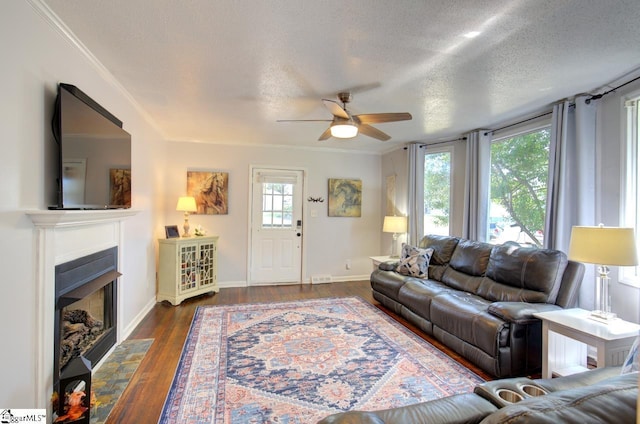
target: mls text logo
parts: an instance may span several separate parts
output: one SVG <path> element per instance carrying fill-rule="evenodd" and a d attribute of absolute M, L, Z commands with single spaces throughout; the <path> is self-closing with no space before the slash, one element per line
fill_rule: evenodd
<path fill-rule="evenodd" d="M 46 409 L 0 409 L 0 424 L 23 423 L 37 423 L 46 422 Z"/>

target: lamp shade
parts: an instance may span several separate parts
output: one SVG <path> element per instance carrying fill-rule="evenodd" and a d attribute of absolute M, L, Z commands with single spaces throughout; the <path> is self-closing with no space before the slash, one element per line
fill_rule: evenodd
<path fill-rule="evenodd" d="M 383 232 L 394 233 L 405 233 L 407 230 L 407 218 L 403 216 L 385 216 L 383 226 Z"/>
<path fill-rule="evenodd" d="M 349 121 L 350 122 L 331 124 L 330 131 L 332 136 L 338 138 L 350 138 L 355 137 L 358 133 L 358 127 Z"/>
<path fill-rule="evenodd" d="M 194 197 L 185 196 L 183 197 L 179 197 L 176 208 L 177 211 L 190 212 L 196 212 L 197 210 L 196 202 Z"/>
<path fill-rule="evenodd" d="M 633 266 L 638 265 L 638 259 L 636 247 L 634 229 L 632 228 L 606 227 L 601 225 L 596 227 L 580 226 L 574 226 L 572 230 L 568 256 L 571 260 L 601 265 L 620 266 Z"/>

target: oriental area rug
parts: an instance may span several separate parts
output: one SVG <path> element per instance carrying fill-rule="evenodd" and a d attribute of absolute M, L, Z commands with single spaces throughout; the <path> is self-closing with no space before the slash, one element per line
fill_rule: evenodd
<path fill-rule="evenodd" d="M 377 410 L 407 405 L 455 394 L 471 392 L 482 379 L 359 297 L 308 300 L 291 302 L 198 307 L 194 316 L 173 381 L 160 417 L 159 423 L 314 423 L 330 414 L 351 410 Z"/>

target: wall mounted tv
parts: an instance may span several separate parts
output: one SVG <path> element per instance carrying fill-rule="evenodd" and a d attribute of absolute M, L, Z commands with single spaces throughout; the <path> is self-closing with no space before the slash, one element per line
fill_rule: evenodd
<path fill-rule="evenodd" d="M 111 209 L 131 207 L 131 136 L 121 128 L 123 123 L 74 85 L 59 83 L 52 125 L 53 135 L 58 147 L 57 203 L 49 209 Z"/>

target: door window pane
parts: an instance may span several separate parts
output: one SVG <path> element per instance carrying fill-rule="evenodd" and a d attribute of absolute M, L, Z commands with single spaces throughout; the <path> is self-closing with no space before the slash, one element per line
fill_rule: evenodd
<path fill-rule="evenodd" d="M 449 235 L 450 206 L 451 198 L 451 157 L 452 155 L 450 151 L 441 151 L 439 152 L 429 152 L 425 154 L 424 169 L 424 230 L 425 234 L 430 234 Z"/>
<path fill-rule="evenodd" d="M 285 228 L 292 229 L 293 191 L 293 184 L 283 183 L 263 183 L 263 195 L 262 228 Z"/>
<path fill-rule="evenodd" d="M 514 241 L 521 244 L 541 247 L 543 243 L 546 205 L 550 134 L 549 127 L 511 137 L 495 140 L 491 146 L 491 178 L 489 224 L 489 242 L 499 244 L 508 241 Z"/>

